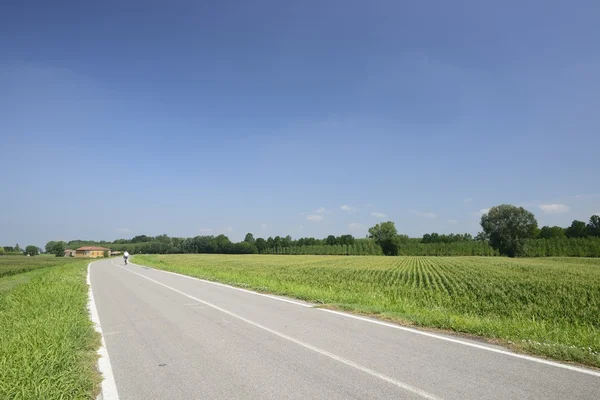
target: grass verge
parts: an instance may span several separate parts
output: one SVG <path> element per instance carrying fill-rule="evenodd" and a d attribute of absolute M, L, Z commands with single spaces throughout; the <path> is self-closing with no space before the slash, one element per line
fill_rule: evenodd
<path fill-rule="evenodd" d="M 133 262 L 166 270 L 255 290 L 294 297 L 331 307 L 374 316 L 391 321 L 473 335 L 506 345 L 516 350 L 558 360 L 600 367 L 600 259 L 568 258 L 520 259 L 469 257 L 379 257 L 220 255 L 137 255 Z"/>
<path fill-rule="evenodd" d="M 96 351 L 100 344 L 100 340 L 92 325 L 87 311 L 88 293 L 86 278 L 88 260 L 55 259 L 52 266 L 46 264 L 34 266 L 41 259 L 32 256 L 28 261 L 32 271 L 0 279 L 0 398 L 13 400 L 28 399 L 94 399 L 99 391 L 100 376 L 96 368 L 97 356 Z M 0 259 L 0 263 L 10 263 L 10 260 Z"/>

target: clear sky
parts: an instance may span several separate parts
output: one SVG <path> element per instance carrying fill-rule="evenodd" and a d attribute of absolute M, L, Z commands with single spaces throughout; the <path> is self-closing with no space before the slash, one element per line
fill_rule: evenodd
<path fill-rule="evenodd" d="M 184 236 L 225 233 L 239 241 L 248 230 L 257 236 L 282 235 L 323 237 L 331 233 L 364 236 L 368 227 L 382 220 L 394 220 L 400 232 L 415 236 L 428 232 L 477 232 L 480 211 L 501 203 L 522 204 L 536 215 L 540 224 L 569 225 L 574 218 L 587 221 L 592 213 L 600 213 L 600 4 L 597 0 L 417 1 L 162 1 L 23 1 L 0 4 L 0 210 L 0 245 L 44 244 L 47 240 L 114 239 L 138 234 Z"/>

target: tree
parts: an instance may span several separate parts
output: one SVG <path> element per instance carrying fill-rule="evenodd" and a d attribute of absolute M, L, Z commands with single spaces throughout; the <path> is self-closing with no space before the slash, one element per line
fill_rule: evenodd
<path fill-rule="evenodd" d="M 267 242 L 262 238 L 257 238 L 255 244 L 257 249 L 259 253 L 262 253 L 267 247 Z"/>
<path fill-rule="evenodd" d="M 591 216 L 590 220 L 586 228 L 588 235 L 591 236 L 600 237 L 600 216 L 598 215 L 594 215 L 592 216 Z"/>
<path fill-rule="evenodd" d="M 63 241 L 58 241 L 54 247 L 54 254 L 58 257 L 63 257 L 65 253 L 66 247 L 66 243 Z"/>
<path fill-rule="evenodd" d="M 50 241 L 46 243 L 45 247 L 45 251 L 46 253 L 55 254 L 54 250 L 54 246 L 55 248 L 57 242 L 55 241 Z"/>
<path fill-rule="evenodd" d="M 567 237 L 570 238 L 580 238 L 587 237 L 588 231 L 587 233 L 587 228 L 586 223 L 582 221 L 574 220 L 571 225 L 571 226 L 566 229 L 565 232 Z"/>
<path fill-rule="evenodd" d="M 553 226 L 551 227 L 547 226 L 543 226 L 540 231 L 538 237 L 542 239 L 550 239 L 565 238 L 565 229 L 561 227 L 557 226 Z"/>
<path fill-rule="evenodd" d="M 392 221 L 388 221 L 374 226 L 369 229 L 369 237 L 373 239 L 376 244 L 380 246 L 384 254 L 390 256 L 398 255 L 399 245 L 399 240 L 397 230 L 394 223 Z"/>
<path fill-rule="evenodd" d="M 490 208 L 488 213 L 483 215 L 481 219 L 481 225 L 488 238 L 490 246 L 498 250 L 503 255 L 507 255 L 511 257 L 522 255 L 525 249 L 526 239 L 534 238 L 538 229 L 536 220 L 533 214 L 522 207 L 517 207 L 512 205 L 504 204 Z"/>
<path fill-rule="evenodd" d="M 253 244 L 255 243 L 255 239 L 252 233 L 247 233 L 245 236 L 244 242 L 248 243 Z"/>
<path fill-rule="evenodd" d="M 231 243 L 230 239 L 226 236 L 223 234 L 221 234 L 214 239 L 216 244 L 217 252 L 220 253 L 228 253 L 228 249 Z"/>
<path fill-rule="evenodd" d="M 487 241 L 488 239 L 488 237 L 485 232 L 480 232 L 475 236 L 474 240 L 477 241 Z"/>
<path fill-rule="evenodd" d="M 26 255 L 35 256 L 39 254 L 39 250 L 37 246 L 33 245 L 28 245 L 27 247 L 26 245 L 25 253 Z"/>
<path fill-rule="evenodd" d="M 338 243 L 344 245 L 353 245 L 355 242 L 355 240 L 353 236 L 348 234 L 346 235 L 341 235 L 337 240 Z"/>
<path fill-rule="evenodd" d="M 18 243 L 16 243 L 14 250 L 14 252 L 21 253 L 19 252 L 23 252 L 22 251 Z"/>
<path fill-rule="evenodd" d="M 235 243 L 232 249 L 234 254 L 253 254 L 257 252 L 257 248 L 251 243 L 244 241 L 239 243 Z"/>
<path fill-rule="evenodd" d="M 409 242 L 410 239 L 408 235 L 404 234 L 400 234 L 396 236 L 399 244 L 405 243 Z"/>
<path fill-rule="evenodd" d="M 337 244 L 337 240 L 336 240 L 335 236 L 331 235 L 329 235 L 326 239 L 325 241 L 327 245 L 333 245 Z"/>
<path fill-rule="evenodd" d="M 145 235 L 140 235 L 133 237 L 130 241 L 130 243 L 138 243 L 149 242 L 153 240 L 153 238 Z"/>
<path fill-rule="evenodd" d="M 287 236 L 281 239 L 281 246 L 284 248 L 288 248 L 292 246 L 292 237 L 289 235 L 287 235 Z"/>
<path fill-rule="evenodd" d="M 162 243 L 167 244 L 171 244 L 171 239 L 168 235 L 164 234 L 157 236 L 153 239 L 155 240 Z"/>
<path fill-rule="evenodd" d="M 63 241 L 50 241 L 45 245 L 45 249 L 46 253 L 53 254 L 57 256 L 64 256 L 64 252 L 66 248 L 66 243 Z"/>
<path fill-rule="evenodd" d="M 0 255 L 4 255 L 5 251 L 4 247 L 0 247 Z"/>

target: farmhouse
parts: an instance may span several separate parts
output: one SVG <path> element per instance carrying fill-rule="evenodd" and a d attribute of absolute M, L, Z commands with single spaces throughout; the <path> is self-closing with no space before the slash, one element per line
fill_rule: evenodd
<path fill-rule="evenodd" d="M 76 254 L 76 250 L 68 249 L 67 248 L 64 252 L 64 256 L 67 257 L 74 257 Z"/>
<path fill-rule="evenodd" d="M 77 249 L 76 249 L 75 253 L 75 257 L 90 257 L 92 258 L 103 257 L 106 251 L 110 252 L 110 249 L 102 247 L 90 246 L 84 246 Z"/>

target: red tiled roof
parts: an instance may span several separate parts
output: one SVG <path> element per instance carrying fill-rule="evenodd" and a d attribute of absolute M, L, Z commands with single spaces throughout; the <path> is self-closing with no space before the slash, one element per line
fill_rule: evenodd
<path fill-rule="evenodd" d="M 90 246 L 84 246 L 77 249 L 75 250 L 78 251 L 106 251 L 110 250 L 110 249 L 102 247 Z"/>

